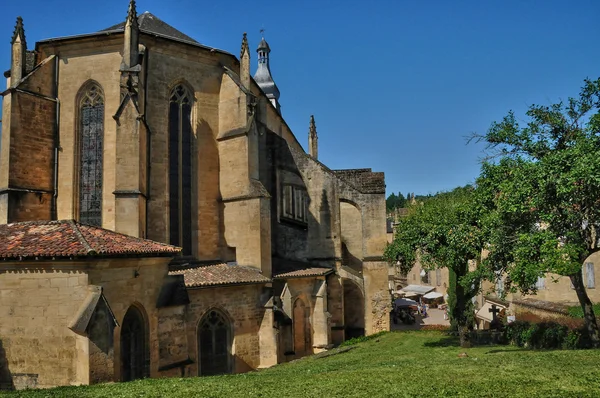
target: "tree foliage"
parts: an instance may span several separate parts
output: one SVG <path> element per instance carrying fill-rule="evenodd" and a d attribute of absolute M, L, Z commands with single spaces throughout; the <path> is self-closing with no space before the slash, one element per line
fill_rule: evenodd
<path fill-rule="evenodd" d="M 388 212 L 390 212 L 398 208 L 402 208 L 406 206 L 407 199 L 406 201 L 406 199 L 402 193 L 398 193 L 398 195 L 397 196 L 395 193 L 391 193 L 386 200 L 386 207 Z"/>
<path fill-rule="evenodd" d="M 468 186 L 434 196 L 423 202 L 417 202 L 410 205 L 408 215 L 400 219 L 396 229 L 397 233 L 393 241 L 386 249 L 385 256 L 389 261 L 398 262 L 402 273 L 408 273 L 418 260 L 426 269 L 447 268 L 456 275 L 457 281 L 453 293 L 453 304 L 450 315 L 458 326 L 462 345 L 468 345 L 468 330 L 471 326 L 468 321 L 472 319 L 470 301 L 478 292 L 480 284 L 476 273 L 470 272 L 469 263 L 478 264 L 485 239 L 479 220 L 482 207 L 477 204 L 474 187 Z"/>
<path fill-rule="evenodd" d="M 525 292 L 534 292 L 536 279 L 548 272 L 570 277 L 583 310 L 588 331 L 595 345 L 600 345 L 595 315 L 583 283 L 582 266 L 587 257 L 599 250 L 600 206 L 600 117 L 598 111 L 600 103 L 600 80 L 592 81 L 586 80 L 579 96 L 550 106 L 533 105 L 528 109 L 526 123 L 521 124 L 511 111 L 502 121 L 494 123 L 481 139 L 487 142 L 491 157 L 484 163 L 477 187 L 490 211 L 488 215 L 489 227 L 489 254 L 484 264 L 489 272 L 500 268 L 508 274 L 508 284 Z"/>

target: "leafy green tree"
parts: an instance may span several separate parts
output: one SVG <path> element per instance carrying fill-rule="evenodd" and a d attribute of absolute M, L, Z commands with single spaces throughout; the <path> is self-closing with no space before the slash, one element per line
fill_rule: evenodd
<path fill-rule="evenodd" d="M 488 220 L 490 228 L 489 255 L 484 263 L 489 273 L 500 268 L 508 275 L 508 284 L 526 293 L 535 292 L 535 283 L 538 277 L 551 273 L 569 277 L 574 288 L 583 311 L 587 330 L 594 346 L 600 347 L 598 327 L 592 305 L 585 288 L 582 273 L 582 266 L 587 257 L 599 250 L 600 224 L 600 79 L 595 81 L 586 80 L 578 97 L 549 106 L 532 105 L 527 113 L 528 120 L 522 126 L 511 111 L 501 122 L 493 123 L 487 133 L 479 138 L 487 142 L 490 157 L 483 167 L 478 186 L 491 209 Z"/>
<path fill-rule="evenodd" d="M 390 212 L 398 208 L 402 208 L 406 205 L 406 200 L 402 194 L 400 193 L 397 195 L 393 193 L 391 194 L 390 194 L 386 200 L 386 207 L 388 212 Z"/>
<path fill-rule="evenodd" d="M 477 265 L 480 261 L 482 249 L 485 241 L 479 222 L 482 207 L 478 205 L 474 187 L 467 186 L 433 196 L 427 200 L 410 205 L 408 215 L 400 219 L 394 240 L 386 249 L 385 255 L 388 261 L 394 262 L 398 261 L 402 272 L 407 274 L 418 259 L 425 268 L 448 268 L 456 279 L 451 296 L 450 315 L 452 322 L 456 324 L 460 335 L 461 346 L 466 347 L 470 346 L 469 331 L 472 327 L 472 310 L 471 299 L 478 293 L 480 285 L 477 274 L 470 270 L 469 263 Z"/>

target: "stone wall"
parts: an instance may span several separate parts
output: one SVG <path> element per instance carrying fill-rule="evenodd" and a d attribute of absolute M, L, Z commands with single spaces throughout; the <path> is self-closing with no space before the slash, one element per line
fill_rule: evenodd
<path fill-rule="evenodd" d="M 388 288 L 388 266 L 387 262 L 381 261 L 365 261 L 363 264 L 363 272 L 365 291 L 365 333 L 368 335 L 382 331 L 390 330 L 390 322 L 391 300 Z"/>
<path fill-rule="evenodd" d="M 120 343 L 120 331 L 126 311 L 134 304 L 144 316 L 148 333 L 148 349 L 150 356 L 149 360 L 150 366 L 149 371 L 150 377 L 159 377 L 159 344 L 158 335 L 159 313 L 157 307 L 157 302 L 163 283 L 168 271 L 169 258 L 157 258 L 153 259 L 141 258 L 139 259 L 115 259 L 100 261 L 89 271 L 89 284 L 102 287 L 104 295 L 119 325 L 114 330 L 114 358 L 109 358 L 114 364 L 112 380 L 117 381 L 121 380 Z M 100 372 L 102 369 L 94 369 L 94 365 L 103 366 L 103 361 L 98 361 L 90 364 L 90 372 Z"/>
<path fill-rule="evenodd" d="M 198 363 L 198 326 L 204 315 L 211 309 L 216 309 L 223 313 L 230 322 L 233 338 L 232 352 L 234 363 L 234 373 L 239 373 L 257 369 L 261 363 L 260 339 L 259 332 L 265 310 L 264 305 L 267 301 L 268 292 L 264 290 L 264 285 L 253 285 L 207 288 L 189 290 L 190 303 L 186 312 L 186 327 L 189 358 L 194 362 L 188 367 L 187 371 L 190 376 L 195 376 L 199 374 Z"/>
<path fill-rule="evenodd" d="M 148 238 L 162 242 L 169 242 L 169 213 L 165 211 L 169 206 L 169 139 L 168 135 L 169 99 L 171 90 L 180 83 L 191 91 L 193 96 L 192 118 L 192 213 L 195 217 L 192 221 L 192 253 L 201 260 L 212 260 L 220 258 L 222 241 L 222 209 L 219 202 L 221 195 L 219 188 L 219 172 L 220 168 L 219 151 L 216 138 L 220 130 L 220 93 L 223 76 L 222 64 L 228 65 L 232 62 L 223 54 L 142 34 L 139 41 L 146 46 L 145 59 L 148 72 L 147 83 L 143 87 L 145 102 L 142 111 L 146 116 L 151 144 L 150 156 L 150 171 L 148 213 Z"/>
<path fill-rule="evenodd" d="M 87 384 L 89 379 L 86 338 L 71 331 L 68 326 L 87 293 L 88 276 L 82 270 L 83 264 L 70 263 L 61 268 L 52 269 L 48 263 L 4 263 L 0 269 L 0 338 L 8 370 L 1 370 L 0 374 L 10 372 L 15 388 L 51 387 L 61 385 Z"/>
<path fill-rule="evenodd" d="M 53 186 L 55 121 L 56 117 L 56 103 L 47 97 L 54 97 L 54 59 L 48 59 L 13 91 L 5 95 L 3 110 L 2 159 L 0 179 L 0 223 L 39 220 L 48 220 L 52 218 L 51 210 Z"/>

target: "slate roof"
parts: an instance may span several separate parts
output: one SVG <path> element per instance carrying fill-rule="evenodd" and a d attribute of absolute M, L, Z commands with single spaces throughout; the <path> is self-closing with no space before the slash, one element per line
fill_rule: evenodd
<path fill-rule="evenodd" d="M 174 256 L 179 255 L 181 248 L 145 239 L 137 238 L 100 228 L 79 223 L 73 220 L 61 220 L 57 221 L 38 221 L 7 224 L 0 225 L 0 259 L 53 258 L 88 257 L 96 256 L 103 257 L 117 257 L 133 255 L 145 257 Z"/>
<path fill-rule="evenodd" d="M 273 277 L 279 279 L 290 278 L 310 277 L 315 276 L 322 276 L 327 275 L 334 272 L 334 270 L 330 268 L 326 268 L 312 267 L 314 268 L 309 268 L 292 271 L 278 274 Z"/>
<path fill-rule="evenodd" d="M 225 263 L 207 266 L 200 266 L 189 268 L 169 271 L 169 275 L 183 275 L 186 287 L 201 287 L 236 284 L 244 284 L 267 283 L 272 281 L 263 275 L 258 269 L 253 267 L 236 265 L 230 266 Z"/>
<path fill-rule="evenodd" d="M 145 12 L 138 16 L 138 24 L 141 32 L 143 32 L 171 38 L 176 40 L 198 44 L 197 41 L 181 32 L 149 12 Z M 124 30 L 125 22 L 122 22 L 100 31 L 101 32 L 106 32 L 111 31 Z"/>

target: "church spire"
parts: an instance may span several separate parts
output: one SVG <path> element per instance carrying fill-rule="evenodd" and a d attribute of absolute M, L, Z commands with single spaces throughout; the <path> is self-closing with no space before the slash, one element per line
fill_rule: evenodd
<path fill-rule="evenodd" d="M 122 66 L 121 69 L 126 70 L 132 68 L 138 64 L 139 48 L 138 50 L 139 38 L 139 28 L 135 0 L 130 0 L 124 31 L 124 46 Z"/>
<path fill-rule="evenodd" d="M 309 146 L 309 155 L 316 160 L 318 159 L 318 139 L 316 126 L 314 118 L 314 115 L 310 115 L 309 134 L 308 140 Z"/>
<path fill-rule="evenodd" d="M 26 55 L 27 47 L 22 17 L 18 16 L 17 19 L 15 29 L 11 41 L 12 48 L 11 57 L 11 86 L 16 86 L 25 75 L 26 59 Z"/>
<path fill-rule="evenodd" d="M 256 72 L 254 78 L 257 83 L 277 110 L 280 113 L 280 108 L 279 99 L 280 93 L 271 75 L 269 60 L 270 48 L 264 37 L 264 28 L 261 32 L 263 36 L 257 49 L 258 57 L 258 67 Z"/>

